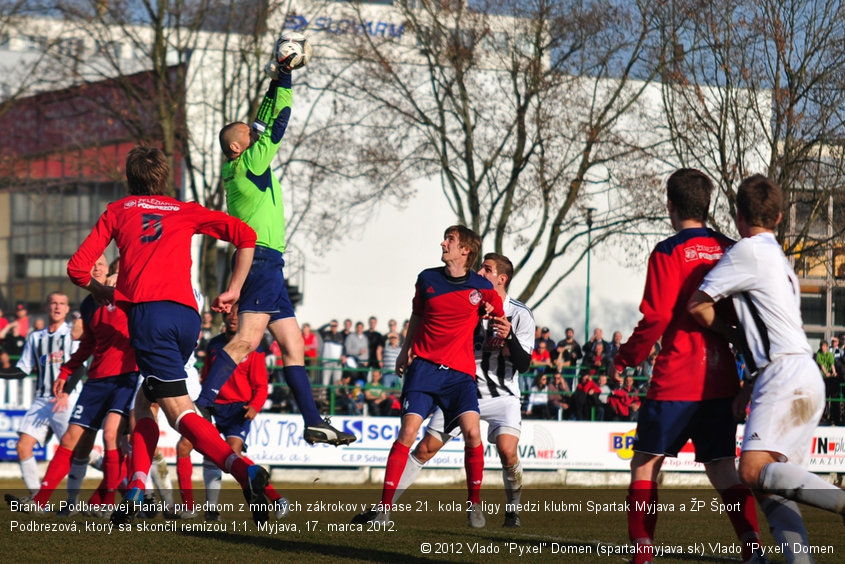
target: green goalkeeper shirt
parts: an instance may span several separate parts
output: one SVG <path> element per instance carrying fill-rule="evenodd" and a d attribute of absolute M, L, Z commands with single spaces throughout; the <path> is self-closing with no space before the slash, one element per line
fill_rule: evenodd
<path fill-rule="evenodd" d="M 289 74 L 283 74 L 278 81 L 272 81 L 258 112 L 257 121 L 266 123 L 266 128 L 256 141 L 239 156 L 225 163 L 222 168 L 222 176 L 229 214 L 242 220 L 255 230 L 257 237 L 257 245 L 268 247 L 283 253 L 285 249 L 285 215 L 282 191 L 278 180 L 272 171 L 271 163 L 279 148 L 289 119 L 292 102 L 291 80 Z"/>

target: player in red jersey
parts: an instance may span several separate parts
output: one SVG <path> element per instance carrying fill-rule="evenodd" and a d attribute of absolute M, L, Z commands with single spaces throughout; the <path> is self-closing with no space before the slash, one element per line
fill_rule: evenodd
<path fill-rule="evenodd" d="M 119 475 L 119 457 L 117 449 L 118 431 L 124 416 L 128 415 L 136 388 L 138 374 L 134 354 L 129 344 L 126 314 L 114 305 L 99 306 L 90 295 L 82 303 L 80 308 L 84 330 L 79 348 L 63 366 L 54 386 L 57 403 L 67 401 L 67 395 L 63 391 L 70 376 L 82 367 L 84 362 L 93 355 L 93 359 L 87 373 L 87 380 L 73 409 L 68 429 L 61 438 L 59 446 L 47 469 L 39 491 L 33 497 L 33 501 L 40 506 L 48 502 L 53 492 L 70 469 L 72 455 L 87 459 L 97 431 L 102 427 L 105 452 L 103 470 L 106 489 L 105 503 L 113 503 Z M 108 263 L 102 254 L 91 269 L 91 277 L 99 283 L 105 283 L 108 272 Z"/>
<path fill-rule="evenodd" d="M 471 525 L 483 518 L 480 506 L 480 490 L 483 471 L 483 450 L 481 443 L 473 342 L 475 329 L 480 317 L 488 313 L 498 317 L 504 316 L 502 300 L 489 281 L 471 270 L 479 255 L 482 239 L 466 226 L 456 225 L 446 229 L 441 247 L 444 267 L 427 269 L 419 274 L 407 336 L 396 362 L 396 373 L 405 376 L 402 392 L 402 420 L 399 434 L 389 453 L 382 492 L 381 509 L 371 516 L 371 520 L 387 520 L 396 489 L 407 462 L 409 453 L 423 420 L 439 406 L 444 413 L 445 429 L 447 433 L 459 425 L 465 441 L 465 461 L 469 504 L 468 517 Z"/>
<path fill-rule="evenodd" d="M 637 430 L 634 442 L 628 516 L 629 536 L 636 549 L 632 562 L 638 564 L 653 560 L 653 544 L 657 514 L 645 511 L 646 504 L 657 504 L 657 477 L 665 456 L 675 456 L 690 438 L 694 443 L 697 461 L 705 465 L 706 474 L 729 508 L 728 516 L 743 547 L 743 562 L 755 558 L 752 543 L 760 544 L 755 506 L 751 491 L 741 483 L 735 467 L 736 429 L 731 406 L 739 388 L 735 361 L 726 340 L 714 333 L 703 330 L 686 310 L 687 301 L 732 241 L 705 226 L 713 185 L 706 175 L 696 169 L 679 169 L 667 180 L 667 207 L 675 235 L 659 243 L 649 257 L 646 285 L 640 308 L 643 316 L 631 337 L 620 348 L 615 358 L 616 371 L 620 373 L 628 366 L 636 366 L 646 359 L 655 343 L 660 339 L 663 345 L 655 363 L 647 397 L 639 411 Z"/>
<path fill-rule="evenodd" d="M 173 428 L 192 442 L 198 450 L 236 478 L 253 508 L 253 518 L 260 523 L 267 520 L 264 491 L 270 477 L 261 466 L 246 464 L 221 438 L 212 424 L 196 413 L 186 388 L 185 364 L 195 346 L 200 326 L 200 318 L 191 283 L 191 239 L 194 234 L 205 234 L 233 243 L 239 250 L 228 289 L 214 300 L 213 309 L 228 312 L 238 299 L 241 287 L 250 267 L 256 238 L 254 231 L 244 223 L 224 213 L 211 211 L 193 202 L 184 202 L 165 196 L 170 172 L 164 153 L 157 148 L 135 147 L 126 158 L 126 175 L 130 196 L 108 205 L 91 232 L 68 263 L 68 275 L 74 283 L 88 289 L 100 303 L 114 303 L 128 310 L 130 342 L 144 381 L 135 403 L 136 422 L 132 436 L 131 481 L 124 508 L 111 516 L 114 522 L 121 523 L 133 516 L 143 497 L 144 484 L 159 437 L 159 430 L 150 405 L 157 401 Z M 113 239 L 120 252 L 120 273 L 116 288 L 106 287 L 90 277 L 90 268 Z"/>

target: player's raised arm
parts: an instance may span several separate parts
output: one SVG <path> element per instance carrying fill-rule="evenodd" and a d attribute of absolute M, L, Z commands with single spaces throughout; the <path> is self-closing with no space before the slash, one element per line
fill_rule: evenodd
<path fill-rule="evenodd" d="M 92 278 L 91 271 L 96 261 L 100 258 L 113 237 L 114 227 L 112 218 L 108 207 L 100 217 L 92 230 L 68 262 L 67 273 L 71 281 L 75 284 L 89 290 L 97 301 L 113 299 L 113 288 L 109 291 L 104 290 L 101 284 Z"/>

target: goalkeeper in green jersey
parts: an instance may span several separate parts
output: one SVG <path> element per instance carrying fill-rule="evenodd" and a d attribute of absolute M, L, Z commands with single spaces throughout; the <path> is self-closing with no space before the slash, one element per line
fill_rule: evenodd
<path fill-rule="evenodd" d="M 258 347 L 267 328 L 280 345 L 284 363 L 284 376 L 297 401 L 305 422 L 304 439 L 310 443 L 349 444 L 357 439 L 354 435 L 334 428 L 318 413 L 304 365 L 304 343 L 283 276 L 285 241 L 285 214 L 281 187 L 270 166 L 281 144 L 291 113 L 292 95 L 289 59 L 267 65 L 272 79 L 252 127 L 242 122 L 231 123 L 220 130 L 219 139 L 226 161 L 221 169 L 229 213 L 250 225 L 258 235 L 255 255 L 249 275 L 242 289 L 239 303 L 239 328 L 236 334 L 222 350 L 208 375 L 196 404 L 203 408 L 211 408 L 217 395 L 240 361 Z"/>

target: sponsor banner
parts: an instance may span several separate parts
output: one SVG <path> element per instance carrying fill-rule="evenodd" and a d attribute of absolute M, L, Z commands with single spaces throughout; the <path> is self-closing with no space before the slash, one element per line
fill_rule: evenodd
<path fill-rule="evenodd" d="M 332 35 L 364 35 L 386 39 L 395 40 L 401 39 L 405 32 L 405 23 L 397 21 L 389 21 L 381 19 L 359 20 L 355 15 L 335 17 L 326 15 L 304 14 L 289 14 L 284 25 L 284 29 L 306 33 L 324 33 Z"/>
<path fill-rule="evenodd" d="M 359 417 L 337 416 L 332 418 L 333 426 L 358 436 L 357 442 L 345 447 L 335 447 L 323 444 L 309 445 L 303 439 L 303 421 L 299 415 L 260 413 L 253 422 L 246 442 L 250 458 L 258 463 L 273 466 L 335 467 L 385 466 L 389 451 L 399 432 L 400 421 L 399 417 Z M 526 470 L 560 470 L 629 471 L 636 424 L 632 423 L 608 422 L 569 422 L 524 420 L 519 445 L 519 456 Z M 809 470 L 819 472 L 845 472 L 845 427 L 818 427 L 809 446 L 810 453 Z M 21 410 L 0 410 L 0 460 L 16 460 L 17 430 L 25 413 Z M 460 436 L 449 443 L 427 464 L 431 467 L 448 468 L 463 468 L 464 441 Z M 169 463 L 175 463 L 177 443 L 180 437 L 160 412 L 158 421 L 160 430 L 159 448 Z M 695 462 L 693 445 L 689 442 L 675 458 L 666 458 L 663 470 L 703 472 L 703 466 Z M 484 440 L 485 468 L 494 469 L 501 467 L 495 447 L 487 442 L 487 425 L 482 421 L 481 433 Z M 51 457 L 57 443 L 54 437 L 45 449 L 38 449 L 38 458 Z M 738 455 L 742 444 L 743 426 L 738 426 L 736 441 Z M 194 450 L 191 458 L 196 465 L 202 463 L 202 456 Z M 422 438 L 424 425 L 416 439 Z M 97 450 L 101 449 L 98 436 Z"/>
<path fill-rule="evenodd" d="M 22 420 L 26 413 L 26 410 L 12 410 L 4 409 L 0 411 L 0 461 L 17 461 L 18 457 L 17 453 L 18 431 Z M 46 459 L 46 449 L 42 446 L 36 445 L 33 450 L 36 460 L 42 461 Z M 50 455 L 59 444 L 54 437 L 48 444 L 51 444 Z"/>

